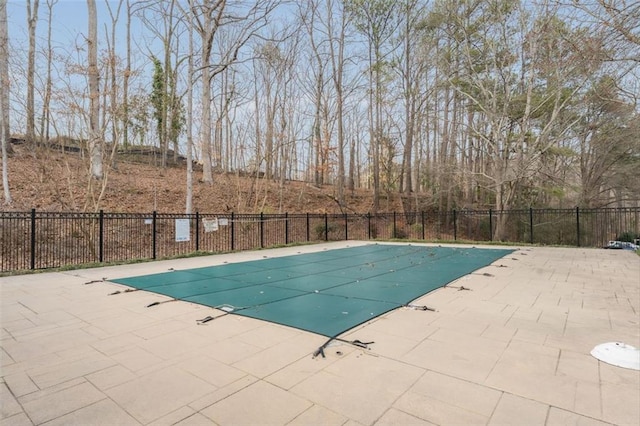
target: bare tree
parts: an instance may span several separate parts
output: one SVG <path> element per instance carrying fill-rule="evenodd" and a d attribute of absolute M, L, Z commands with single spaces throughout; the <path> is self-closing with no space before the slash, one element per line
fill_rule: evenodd
<path fill-rule="evenodd" d="M 116 31 L 117 25 L 124 0 L 119 0 L 116 6 L 115 13 L 108 1 L 106 4 L 111 20 L 111 32 L 106 34 L 106 38 L 108 45 L 108 72 L 110 76 L 109 105 L 109 110 L 111 118 L 111 138 L 112 148 L 110 156 L 112 166 L 116 168 L 116 158 L 119 142 L 121 121 L 119 115 L 119 111 L 120 107 L 118 99 L 118 57 L 116 51 Z M 126 97 L 122 101 L 126 103 Z"/>
<path fill-rule="evenodd" d="M 384 134 L 383 113 L 383 96 L 385 89 L 383 82 L 383 77 L 385 70 L 385 60 L 389 52 L 385 51 L 385 47 L 396 30 L 399 22 L 397 18 L 398 13 L 394 2 L 389 0 L 376 0 L 372 1 L 358 0 L 350 0 L 347 4 L 347 8 L 353 15 L 354 23 L 359 32 L 365 36 L 368 50 L 369 104 L 369 110 L 370 146 L 372 162 L 371 172 L 373 176 L 373 213 L 377 213 L 379 209 L 380 195 L 380 176 L 381 148 L 383 143 L 390 139 Z"/>
<path fill-rule="evenodd" d="M 151 100 L 157 124 L 157 131 L 162 157 L 162 168 L 167 166 L 169 143 L 173 144 L 173 160 L 176 161 L 178 153 L 178 138 L 184 127 L 184 110 L 181 103 L 181 98 L 178 94 L 178 75 L 180 64 L 186 57 L 181 57 L 182 53 L 179 46 L 181 31 L 185 28 L 180 25 L 180 19 L 187 18 L 187 14 L 176 0 L 162 2 L 152 1 L 146 1 L 140 4 L 139 14 L 147 29 L 154 37 L 162 42 L 163 50 L 162 55 L 150 54 L 154 66 L 153 85 Z M 177 12 L 182 11 L 182 18 Z"/>
<path fill-rule="evenodd" d="M 43 138 L 44 142 L 48 142 L 50 137 L 51 116 L 50 105 L 51 105 L 52 89 L 53 84 L 52 79 L 52 67 L 54 59 L 54 53 L 52 43 L 53 7 L 57 4 L 58 0 L 47 0 L 48 15 L 47 22 L 47 49 L 46 53 L 47 61 L 47 68 L 44 94 L 40 127 L 40 137 Z"/>
<path fill-rule="evenodd" d="M 402 2 L 401 44 L 397 49 L 398 55 L 393 62 L 400 81 L 403 102 L 404 116 L 404 143 L 398 189 L 408 194 L 414 191 L 414 146 L 420 134 L 418 127 L 418 119 L 420 112 L 424 109 L 428 87 L 423 87 L 423 75 L 432 60 L 424 52 L 422 45 L 428 46 L 427 42 L 422 41 L 424 34 L 420 27 L 422 4 L 417 0 L 406 0 Z"/>
<path fill-rule="evenodd" d="M 131 65 L 131 22 L 132 10 L 130 0 L 127 0 L 126 5 L 126 61 L 124 73 L 122 81 L 123 92 L 122 111 L 122 120 L 123 132 L 122 143 L 125 150 L 129 144 L 129 126 L 130 122 L 129 115 L 129 86 L 132 72 Z"/>
<path fill-rule="evenodd" d="M 10 146 L 9 111 L 10 83 L 8 69 L 8 58 L 9 54 L 7 20 L 7 0 L 0 0 L 0 134 L 2 154 L 2 178 L 4 198 L 4 204 L 12 204 L 12 199 L 9 186 L 8 155 Z"/>
<path fill-rule="evenodd" d="M 291 100 L 286 96 L 290 89 L 292 62 L 295 58 L 295 43 L 285 43 L 279 44 L 269 41 L 259 46 L 256 54 L 259 58 L 255 62 L 259 69 L 263 91 L 262 96 L 265 111 L 263 120 L 264 126 L 264 147 L 265 179 L 283 178 L 283 150 L 284 137 L 287 124 L 286 104 Z"/>
<path fill-rule="evenodd" d="M 300 8 L 300 16 L 303 25 L 306 29 L 311 49 L 308 60 L 312 65 L 307 76 L 309 80 L 309 96 L 313 101 L 313 117 L 311 141 L 312 148 L 310 153 L 313 158 L 309 165 L 313 164 L 314 183 L 318 186 L 329 182 L 329 152 L 331 144 L 328 119 L 329 119 L 327 100 L 326 70 L 329 66 L 326 51 L 327 31 L 320 28 L 323 23 L 321 3 L 315 0 L 310 0 L 305 5 L 306 9 Z"/>
<path fill-rule="evenodd" d="M 582 103 L 583 117 L 576 129 L 579 142 L 577 149 L 579 156 L 579 173 L 581 185 L 580 205 L 589 208 L 606 206 L 613 202 L 618 203 L 617 207 L 625 207 L 625 202 L 637 203 L 640 199 L 638 195 L 637 169 L 640 164 L 640 122 L 633 104 L 624 100 L 614 78 L 607 76 L 596 82 L 585 95 Z"/>
<path fill-rule="evenodd" d="M 637 22 L 640 22 L 640 5 L 637 1 L 621 0 L 587 0 L 575 1 L 571 1 L 571 6 L 580 10 L 581 14 L 580 18 L 584 21 L 586 16 L 592 19 L 591 25 L 594 31 L 602 32 L 603 28 L 607 33 L 609 43 L 615 43 L 623 41 L 628 45 L 623 48 L 619 48 L 613 51 L 613 59 L 618 60 L 629 60 L 637 63 L 640 62 L 640 27 Z M 563 4 L 563 0 L 556 0 L 556 3 Z"/>
<path fill-rule="evenodd" d="M 327 35 L 329 39 L 329 48 L 331 63 L 331 78 L 334 84 L 336 108 L 337 135 L 338 170 L 337 177 L 337 199 L 342 208 L 345 204 L 345 199 L 344 190 L 346 178 L 345 173 L 345 158 L 346 142 L 344 118 L 345 112 L 345 93 L 344 80 L 346 64 L 345 52 L 346 44 L 346 32 L 350 22 L 350 15 L 344 7 L 344 3 L 340 2 L 335 3 L 331 0 L 327 0 L 327 10 L 329 15 L 327 18 Z M 337 15 L 337 29 L 334 25 L 334 10 Z"/>
<path fill-rule="evenodd" d="M 200 63 L 200 78 L 202 82 L 201 93 L 201 124 L 200 138 L 203 167 L 203 181 L 207 183 L 213 183 L 212 152 L 211 81 L 238 60 L 239 53 L 249 40 L 256 36 L 263 27 L 267 25 L 268 17 L 278 4 L 278 0 L 266 0 L 250 4 L 246 4 L 241 2 L 230 4 L 225 0 L 201 0 L 192 4 L 195 25 L 195 29 L 201 40 Z M 221 36 L 219 31 L 225 29 L 226 42 L 224 51 L 217 52 L 215 62 L 212 60 L 214 41 Z"/>

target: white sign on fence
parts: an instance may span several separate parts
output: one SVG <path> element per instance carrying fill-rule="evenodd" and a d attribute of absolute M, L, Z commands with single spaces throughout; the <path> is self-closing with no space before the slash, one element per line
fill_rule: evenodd
<path fill-rule="evenodd" d="M 217 218 L 209 219 L 207 219 L 203 218 L 203 222 L 205 233 L 213 232 L 218 231 L 218 226 L 219 226 Z"/>
<path fill-rule="evenodd" d="M 175 219 L 175 241 L 178 242 L 190 241 L 190 219 Z"/>
<path fill-rule="evenodd" d="M 226 218 L 220 218 L 219 221 L 219 225 L 222 226 L 228 226 L 228 219 Z"/>

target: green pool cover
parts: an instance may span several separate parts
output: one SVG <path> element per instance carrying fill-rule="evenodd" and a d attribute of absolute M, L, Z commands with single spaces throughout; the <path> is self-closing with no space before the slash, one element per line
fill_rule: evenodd
<path fill-rule="evenodd" d="M 120 284 L 223 310 L 235 314 L 282 324 L 333 338 L 354 327 L 389 311 L 406 305 L 415 299 L 454 280 L 485 266 L 508 254 L 514 250 L 371 244 L 369 245 L 239 263 L 207 267 L 112 280 Z"/>

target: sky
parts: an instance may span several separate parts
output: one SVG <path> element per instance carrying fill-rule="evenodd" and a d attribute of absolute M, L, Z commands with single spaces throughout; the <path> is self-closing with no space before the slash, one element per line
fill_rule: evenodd
<path fill-rule="evenodd" d="M 86 0 L 58 0 L 53 8 L 52 29 L 52 38 L 54 47 L 65 51 L 74 50 L 75 46 L 83 47 L 88 29 L 87 4 Z M 8 29 L 11 48 L 27 50 L 28 42 L 27 15 L 26 0 L 9 0 L 7 4 Z M 46 43 L 49 12 L 47 2 L 52 0 L 39 0 L 37 32 L 39 38 L 38 43 L 42 45 Z M 106 0 L 96 0 L 98 24 L 99 39 L 104 38 L 105 29 L 111 32 L 111 19 Z M 118 22 L 119 44 L 124 45 L 124 31 L 126 27 L 126 2 L 123 3 Z M 142 33 L 141 25 L 138 20 L 132 20 L 132 38 Z M 108 2 L 112 6 L 112 11 L 116 13 L 118 2 L 112 0 Z"/>
<path fill-rule="evenodd" d="M 81 90 L 86 87 L 86 75 L 65 69 L 65 63 L 84 66 L 87 60 L 86 37 L 88 30 L 87 0 L 39 0 L 36 57 L 36 92 L 36 112 L 41 108 L 43 96 L 41 92 L 46 74 L 46 59 L 48 23 L 50 11 L 47 2 L 54 2 L 52 20 L 52 46 L 57 56 L 53 62 L 52 74 L 54 82 L 62 96 L 70 90 Z M 27 0 L 7 0 L 7 10 L 10 56 L 10 73 L 13 73 L 11 91 L 13 110 L 11 117 L 11 128 L 18 132 L 25 128 L 27 51 L 28 47 Z M 151 55 L 163 57 L 163 47 L 161 41 L 154 38 L 150 31 L 137 16 L 131 20 L 132 68 L 140 73 L 135 80 L 138 89 L 145 91 L 149 90 L 153 73 L 152 63 L 149 59 Z M 98 20 L 98 44 L 99 54 L 107 48 L 107 38 L 111 37 L 112 22 L 108 4 L 113 12 L 117 12 L 118 0 L 96 0 Z M 126 56 L 126 29 L 127 21 L 126 0 L 124 0 L 119 15 L 116 33 L 116 53 L 123 61 Z M 62 125 L 61 133 L 74 133 Z M 187 41 L 182 39 L 180 45 L 185 48 Z M 136 87 L 130 87 L 130 94 L 134 93 Z M 162 23 L 158 23 L 157 27 L 160 32 Z M 58 117 L 58 123 L 66 121 Z M 64 61 L 64 57 L 68 57 L 71 61 Z M 166 0 L 155 0 L 161 2 Z"/>
<path fill-rule="evenodd" d="M 68 82 L 71 86 L 84 87 L 84 76 L 70 74 L 64 67 L 64 57 L 70 58 L 69 63 L 85 64 L 87 59 L 86 38 L 88 31 L 88 16 L 86 0 L 58 0 L 53 7 L 52 24 L 52 46 L 57 58 L 53 63 L 52 75 L 55 82 Z M 28 43 L 27 0 L 8 0 L 7 10 L 10 56 L 10 73 L 13 73 L 11 92 L 12 102 L 15 108 L 11 118 L 12 129 L 22 129 L 24 125 L 24 109 L 20 107 L 26 100 L 26 77 Z M 132 19 L 132 57 L 134 68 L 137 63 L 148 64 L 147 56 L 161 53 L 161 45 L 155 46 L 157 42 L 151 41 L 148 36 L 142 36 L 146 32 L 139 19 Z M 36 58 L 37 78 L 41 79 L 45 76 L 48 22 L 50 12 L 47 3 L 52 0 L 40 0 L 38 12 Z M 106 0 L 96 0 L 98 20 L 98 35 L 99 51 L 107 48 L 107 31 L 110 39 L 112 23 Z M 126 56 L 126 1 L 123 2 L 118 20 L 116 34 L 116 52 L 122 58 Z M 113 13 L 117 12 L 118 1 L 110 1 Z M 39 108 L 41 93 L 36 98 L 36 109 Z M 44 83 L 36 81 L 37 87 L 43 87 Z M 152 71 L 148 71 L 150 80 Z"/>

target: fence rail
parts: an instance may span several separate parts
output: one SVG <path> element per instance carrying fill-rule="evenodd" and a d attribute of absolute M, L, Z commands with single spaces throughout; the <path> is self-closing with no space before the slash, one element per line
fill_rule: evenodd
<path fill-rule="evenodd" d="M 105 213 L 41 212 L 34 209 L 26 212 L 0 212 L 0 272 L 53 268 L 75 265 L 163 258 L 188 254 L 199 251 L 212 253 L 263 248 L 294 243 L 322 241 L 390 239 L 491 241 L 517 242 L 550 245 L 600 247 L 624 234 L 636 238 L 640 235 L 640 208 L 590 209 L 569 209 L 483 210 L 456 210 L 445 212 L 426 212 L 367 214 L 223 214 Z"/>

